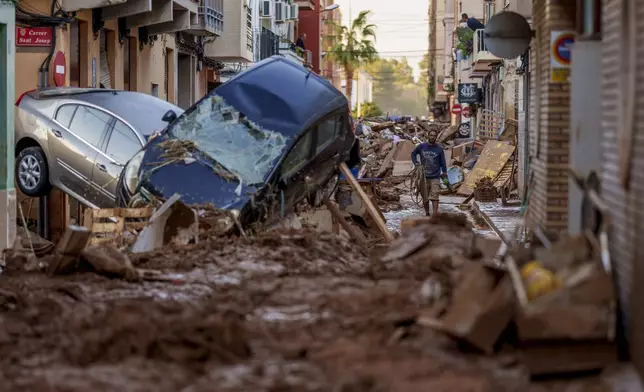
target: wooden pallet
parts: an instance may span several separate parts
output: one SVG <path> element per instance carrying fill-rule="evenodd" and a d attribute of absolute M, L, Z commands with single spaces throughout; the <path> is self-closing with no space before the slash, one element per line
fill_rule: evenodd
<path fill-rule="evenodd" d="M 481 114 L 481 118 L 478 127 L 477 138 L 484 141 L 487 140 L 497 140 L 499 137 L 499 133 L 504 126 L 505 118 L 504 114 L 499 112 L 495 112 L 487 109 L 483 109 Z"/>
<path fill-rule="evenodd" d="M 120 246 L 124 244 L 124 234 L 127 232 L 138 232 L 146 225 L 153 212 L 153 208 L 114 208 L 110 209 L 86 209 L 84 215 L 84 220 L 83 225 L 89 229 L 92 233 L 88 244 L 101 244 L 108 243 Z"/>

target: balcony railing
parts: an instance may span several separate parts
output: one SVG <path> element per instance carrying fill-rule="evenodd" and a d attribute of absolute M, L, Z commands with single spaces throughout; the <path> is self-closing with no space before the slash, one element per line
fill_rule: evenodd
<path fill-rule="evenodd" d="M 280 45 L 279 43 L 280 54 L 291 58 L 301 63 L 305 62 L 304 61 L 304 50 L 296 46 L 293 42 L 286 40 L 281 40 Z"/>
<path fill-rule="evenodd" d="M 271 56 L 279 54 L 279 48 L 280 40 L 279 36 L 275 34 L 271 31 L 263 27 L 260 36 L 260 60 L 262 60 L 271 57 Z"/>
<path fill-rule="evenodd" d="M 223 4 L 224 0 L 200 0 L 197 14 L 195 20 L 194 18 L 189 32 L 195 35 L 207 36 L 208 35 L 215 35 L 220 36 L 223 32 Z"/>
<path fill-rule="evenodd" d="M 502 60 L 487 50 L 487 47 L 485 46 L 484 35 L 484 29 L 479 29 L 474 32 L 473 39 L 473 54 L 472 52 L 473 63 L 484 62 L 499 62 Z"/>
<path fill-rule="evenodd" d="M 311 68 L 313 64 L 312 63 L 312 55 L 313 55 L 312 51 L 308 50 L 304 50 L 304 63 L 307 67 Z"/>

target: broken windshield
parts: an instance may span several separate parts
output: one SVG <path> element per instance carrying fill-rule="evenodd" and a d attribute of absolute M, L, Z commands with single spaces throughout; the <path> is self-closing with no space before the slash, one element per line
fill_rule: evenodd
<path fill-rule="evenodd" d="M 272 168 L 274 161 L 281 156 L 287 144 L 289 138 L 272 130 L 265 129 L 248 119 L 245 115 L 229 104 L 220 96 L 216 94 L 204 100 L 193 110 L 180 117 L 169 131 L 175 138 L 193 141 L 198 148 L 234 174 L 245 184 L 258 184 L 264 182 L 266 176 Z"/>

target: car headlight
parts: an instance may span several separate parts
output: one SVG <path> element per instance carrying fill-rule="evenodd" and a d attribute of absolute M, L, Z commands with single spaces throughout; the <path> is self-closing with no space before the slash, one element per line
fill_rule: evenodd
<path fill-rule="evenodd" d="M 132 194 L 134 194 L 139 182 L 139 176 L 138 174 L 145 152 L 144 150 L 141 150 L 129 161 L 125 168 L 124 175 L 124 182 L 128 190 Z"/>

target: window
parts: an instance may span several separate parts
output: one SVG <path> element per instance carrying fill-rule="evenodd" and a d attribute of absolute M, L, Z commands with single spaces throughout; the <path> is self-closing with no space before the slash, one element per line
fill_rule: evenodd
<path fill-rule="evenodd" d="M 109 114 L 96 109 L 84 106 L 79 106 L 69 128 L 74 133 L 85 141 L 98 148 L 107 125 L 108 125 L 112 118 Z"/>
<path fill-rule="evenodd" d="M 77 105 L 63 105 L 57 111 L 55 119 L 64 127 L 69 128 L 70 123 L 75 112 L 77 108 Z"/>
<path fill-rule="evenodd" d="M 333 140 L 335 136 L 340 129 L 342 124 L 342 117 L 338 116 L 333 116 L 321 122 L 318 126 L 317 144 L 316 153 L 319 153 L 327 147 Z"/>
<path fill-rule="evenodd" d="M 577 15 L 576 28 L 577 32 L 581 37 L 589 39 L 601 39 L 601 0 L 577 0 Z"/>
<path fill-rule="evenodd" d="M 290 177 L 303 167 L 306 162 L 308 162 L 311 157 L 312 140 L 313 132 L 308 130 L 307 132 L 295 145 L 290 151 L 282 164 L 281 175 L 286 178 Z"/>
<path fill-rule="evenodd" d="M 139 140 L 131 128 L 124 123 L 118 120 L 117 119 L 115 124 L 106 149 L 106 154 L 119 163 L 124 164 L 128 162 L 140 149 L 141 145 Z"/>
<path fill-rule="evenodd" d="M 159 96 L 158 89 L 158 84 L 152 83 L 151 86 L 151 95 L 155 97 L 157 97 Z"/>

